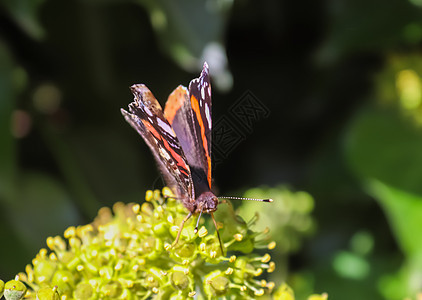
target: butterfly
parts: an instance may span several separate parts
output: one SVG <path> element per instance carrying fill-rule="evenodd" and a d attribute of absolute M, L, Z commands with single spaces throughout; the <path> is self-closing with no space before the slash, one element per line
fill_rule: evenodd
<path fill-rule="evenodd" d="M 216 228 L 221 250 L 224 254 L 216 222 L 213 214 L 217 209 L 219 202 L 218 198 L 212 191 L 211 156 L 212 119 L 211 114 L 211 88 L 208 64 L 205 62 L 199 78 L 193 79 L 187 88 L 181 85 L 176 88 L 169 96 L 163 111 L 159 103 L 149 89 L 143 84 L 134 84 L 130 88 L 134 96 L 134 101 L 128 105 L 128 111 L 120 109 L 126 120 L 143 138 L 153 154 L 166 183 L 180 200 L 189 212 L 182 222 L 173 246 L 177 244 L 185 222 L 194 215 L 199 214 L 198 221 L 203 212 L 210 214 Z M 271 199 L 247 199 L 271 202 Z M 197 231 L 198 223 L 195 230 Z"/>

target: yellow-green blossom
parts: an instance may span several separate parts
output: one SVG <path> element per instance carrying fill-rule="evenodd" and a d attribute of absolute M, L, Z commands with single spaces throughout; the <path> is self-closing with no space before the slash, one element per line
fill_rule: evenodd
<path fill-rule="evenodd" d="M 268 229 L 258 233 L 252 230 L 254 220 L 247 223 L 234 213 L 230 205 L 225 209 L 228 217 L 218 224 L 225 253 L 222 253 L 216 231 L 207 232 L 212 227 L 201 225 L 199 231 L 195 233 L 196 220 L 189 220 L 185 226 L 177 245 L 171 246 L 178 232 L 180 224 L 187 214 L 182 204 L 172 198 L 170 189 L 164 189 L 162 194 L 158 191 L 147 191 L 146 202 L 141 205 L 116 203 L 112 209 L 102 208 L 94 222 L 88 225 L 68 228 L 64 233 L 64 238 L 58 236 L 47 238 L 47 247 L 40 250 L 29 266 L 13 280 L 4 284 L 0 280 L 0 292 L 4 291 L 5 300 L 32 299 L 46 300 L 85 299 L 164 299 L 179 300 L 202 296 L 198 299 L 271 299 L 294 300 L 294 293 L 285 283 L 272 295 L 275 284 L 265 280 L 265 273 L 274 272 L 275 266 L 270 253 L 259 254 L 253 253 L 256 248 L 272 250 L 277 245 L 268 238 Z M 324 295 L 318 296 L 310 296 L 310 300 L 325 300 Z"/>
<path fill-rule="evenodd" d="M 53 300 L 57 291 L 63 299 L 143 299 L 151 298 L 164 299 L 185 299 L 200 293 L 208 299 L 223 296 L 234 296 L 240 299 L 252 299 L 272 291 L 273 283 L 262 285 L 258 278 L 266 271 L 274 271 L 275 266 L 269 254 L 260 255 L 252 253 L 255 241 L 264 234 L 252 231 L 247 223 L 237 217 L 224 220 L 224 224 L 219 224 L 225 252 L 238 251 L 239 255 L 225 256 L 221 251 L 215 230 L 210 234 L 205 226 L 200 228 L 198 234 L 194 233 L 195 220 L 188 222 L 183 230 L 178 244 L 174 248 L 170 247 L 178 232 L 180 223 L 187 214 L 182 204 L 171 197 L 163 197 L 159 191 L 147 191 L 146 202 L 141 205 L 116 203 L 112 210 L 105 208 L 101 209 L 95 221 L 90 225 L 68 228 L 64 234 L 65 239 L 57 236 L 47 238 L 47 249 L 41 249 L 24 273 L 19 274 L 19 278 L 29 286 L 28 298 L 35 298 L 37 292 L 50 293 Z M 169 196 L 171 192 L 166 188 L 162 194 Z"/>

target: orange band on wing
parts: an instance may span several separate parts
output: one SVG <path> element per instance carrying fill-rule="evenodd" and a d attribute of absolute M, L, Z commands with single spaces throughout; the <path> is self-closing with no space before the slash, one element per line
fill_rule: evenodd
<path fill-rule="evenodd" d="M 164 143 L 164 147 L 170 152 L 172 158 L 176 160 L 176 164 L 180 166 L 187 171 L 188 167 L 184 161 L 179 154 L 178 154 L 173 150 L 165 139 L 162 139 L 163 143 Z"/>
<path fill-rule="evenodd" d="M 208 152 L 208 143 L 207 139 L 205 135 L 205 128 L 201 115 L 198 101 L 195 96 L 191 95 L 191 105 L 194 112 L 198 121 L 199 125 L 201 129 L 201 135 L 203 143 L 203 147 L 205 150 L 206 157 L 208 166 L 207 181 L 208 179 L 209 186 L 211 189 L 211 158 Z"/>
<path fill-rule="evenodd" d="M 172 124 L 174 119 L 177 112 L 182 106 L 186 98 L 184 97 L 187 95 L 186 90 L 184 87 L 180 86 L 177 88 L 169 95 L 164 111 L 165 116 L 169 123 Z"/>
<path fill-rule="evenodd" d="M 160 139 L 160 135 L 152 125 L 148 122 L 144 120 L 142 120 L 142 122 L 146 128 L 150 131 L 153 136 L 155 136 L 156 139 Z"/>
<path fill-rule="evenodd" d="M 184 161 L 180 156 L 180 155 L 175 152 L 170 146 L 166 140 L 162 138 L 152 125 L 150 123 L 142 121 L 145 126 L 157 140 L 161 140 L 163 142 L 164 146 L 169 153 L 170 153 L 172 158 L 176 160 L 176 164 L 182 167 L 183 169 L 188 170 L 188 167 Z"/>

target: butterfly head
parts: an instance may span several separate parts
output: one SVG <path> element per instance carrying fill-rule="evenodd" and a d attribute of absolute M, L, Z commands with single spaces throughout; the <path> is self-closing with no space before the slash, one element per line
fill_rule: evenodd
<path fill-rule="evenodd" d="M 211 213 L 217 210 L 217 208 L 219 201 L 217 197 L 216 197 L 212 192 L 208 191 L 203 193 L 196 199 L 196 208 L 195 213 L 198 213 L 202 211 L 207 213 Z"/>

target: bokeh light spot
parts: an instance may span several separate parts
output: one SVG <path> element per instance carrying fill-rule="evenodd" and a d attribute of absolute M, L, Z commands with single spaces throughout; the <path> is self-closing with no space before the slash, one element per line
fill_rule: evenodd
<path fill-rule="evenodd" d="M 373 236 L 369 233 L 365 231 L 360 231 L 353 236 L 350 242 L 352 251 L 354 252 L 363 255 L 369 254 L 373 249 L 374 243 Z"/>
<path fill-rule="evenodd" d="M 33 102 L 36 109 L 41 112 L 47 114 L 51 114 L 57 111 L 60 105 L 61 99 L 61 93 L 59 89 L 55 86 L 51 84 L 43 84 L 38 87 L 35 91 L 33 95 Z"/>
<path fill-rule="evenodd" d="M 408 69 L 398 72 L 396 79 L 396 86 L 398 90 L 401 104 L 405 109 L 412 110 L 417 108 L 421 103 L 421 86 L 420 79 L 417 73 L 413 70 Z"/>
<path fill-rule="evenodd" d="M 153 27 L 157 30 L 163 30 L 166 28 L 167 24 L 167 18 L 163 11 L 158 9 L 151 11 L 151 16 L 150 16 Z"/>
<path fill-rule="evenodd" d="M 333 266 L 337 273 L 341 276 L 347 278 L 354 279 L 358 280 L 363 279 L 368 276 L 370 269 L 369 263 L 361 257 L 355 254 L 348 252 L 341 252 L 337 254 L 333 262 Z"/>
<path fill-rule="evenodd" d="M 30 115 L 26 112 L 22 110 L 16 110 L 12 113 L 11 126 L 11 131 L 12 135 L 16 138 L 22 138 L 26 136 L 29 133 L 32 126 L 32 119 Z"/>

